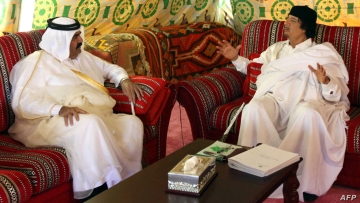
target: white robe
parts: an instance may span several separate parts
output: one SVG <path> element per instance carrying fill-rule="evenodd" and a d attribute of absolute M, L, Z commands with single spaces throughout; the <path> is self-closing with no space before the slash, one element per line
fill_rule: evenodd
<path fill-rule="evenodd" d="M 127 76 L 126 72 L 122 69 L 106 62 L 85 52 L 81 53 L 77 58 L 78 64 L 74 66 L 70 58 L 61 63 L 61 62 L 45 51 L 37 51 L 15 65 L 10 76 L 10 81 L 12 85 L 12 106 L 15 113 L 15 123 L 9 128 L 9 134 L 15 139 L 30 147 L 53 145 L 65 148 L 73 180 L 74 198 L 79 199 L 89 196 L 94 188 L 99 186 L 106 182 L 109 188 L 142 169 L 141 165 L 143 138 L 143 125 L 140 119 L 135 116 L 122 114 L 114 114 L 112 109 L 116 102 L 109 95 L 93 87 L 73 73 L 70 69 L 76 69 L 86 74 L 99 83 L 103 83 L 106 77 L 117 83 L 122 77 Z M 74 121 L 74 125 L 65 126 L 64 118 L 52 113 L 54 106 L 68 106 L 79 107 L 90 114 L 80 114 L 80 121 Z"/>
<path fill-rule="evenodd" d="M 347 97 L 349 90 L 346 84 L 348 80 L 348 73 L 341 57 L 330 43 L 326 43 L 313 46 L 303 51 L 295 53 L 276 59 L 277 54 L 281 49 L 284 43 L 280 42 L 267 49 L 264 64 L 257 79 L 257 91 L 252 100 L 244 108 L 239 136 L 238 144 L 246 146 L 253 146 L 259 143 L 265 143 L 292 152 L 299 153 L 303 160 L 300 164 L 297 174 L 300 182 L 299 193 L 300 200 L 303 201 L 303 192 L 314 194 L 319 196 L 325 194 L 331 186 L 342 168 L 346 146 L 346 122 L 349 118 L 346 112 L 349 108 L 349 101 Z M 326 73 L 337 86 L 341 92 L 339 101 L 326 101 L 322 94 L 322 87 L 315 75 L 309 70 L 308 66 L 317 67 L 317 62 L 326 69 Z M 271 196 L 277 197 L 279 190 Z"/>

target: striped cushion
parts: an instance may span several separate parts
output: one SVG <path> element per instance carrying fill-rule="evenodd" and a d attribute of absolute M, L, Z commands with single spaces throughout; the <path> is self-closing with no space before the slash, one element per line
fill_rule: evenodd
<path fill-rule="evenodd" d="M 244 91 L 243 97 L 248 100 L 252 99 L 255 93 L 257 88 L 256 83 L 257 77 L 261 72 L 261 70 L 262 64 L 252 62 L 248 65 L 247 70 L 247 76 L 245 80 L 243 88 L 243 93 Z"/>
<path fill-rule="evenodd" d="M 0 170 L 0 202 L 12 202 L 21 203 L 25 202 L 29 200 L 32 194 L 32 187 L 30 182 L 27 176 L 24 174 L 20 172 L 12 170 Z"/>
<path fill-rule="evenodd" d="M 11 108 L 10 102 L 10 91 L 9 74 L 13 66 L 21 59 L 33 52 L 40 49 L 38 45 L 41 40 L 41 37 L 44 31 L 40 30 L 38 31 L 24 32 L 20 32 L 15 34 L 11 34 L 0 38 L 0 67 L 1 71 L 0 86 L 0 110 L 1 114 L 0 121 L 0 132 L 2 132 L 10 127 L 14 120 L 14 114 Z"/>
<path fill-rule="evenodd" d="M 15 170 L 26 174 L 32 185 L 33 194 L 39 193 L 54 187 L 70 180 L 71 176 L 64 149 L 55 147 L 28 148 L 6 135 L 0 135 L 0 169 Z"/>
<path fill-rule="evenodd" d="M 360 109 L 359 107 L 351 106 L 349 111 L 347 112 L 350 117 L 350 119 L 347 123 L 348 127 L 347 134 L 347 152 L 351 153 L 355 153 L 360 154 Z"/>
<path fill-rule="evenodd" d="M 143 91 L 144 96 L 143 96 L 142 100 L 136 100 L 135 109 L 136 115 L 138 115 L 145 125 L 155 125 L 159 118 L 165 106 L 168 98 L 171 91 L 167 88 L 170 84 L 169 82 L 161 78 L 154 78 L 139 76 L 132 76 L 131 78 L 133 82 L 137 83 Z M 117 112 L 119 112 L 131 114 L 131 104 L 127 96 L 123 92 L 122 90 L 116 89 L 113 83 L 111 87 L 106 84 L 110 92 L 110 95 L 117 101 L 114 110 Z"/>

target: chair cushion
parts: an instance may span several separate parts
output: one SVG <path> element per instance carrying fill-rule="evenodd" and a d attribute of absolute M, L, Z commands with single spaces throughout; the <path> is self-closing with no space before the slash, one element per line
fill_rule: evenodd
<path fill-rule="evenodd" d="M 143 91 L 144 95 L 142 100 L 136 100 L 135 109 L 135 113 L 140 117 L 144 118 L 143 123 L 146 125 L 155 125 L 165 105 L 169 95 L 170 95 L 169 82 L 168 82 L 161 78 L 153 78 L 141 76 L 132 76 L 131 78 L 133 82 L 137 83 Z M 117 89 L 114 85 L 110 86 L 106 85 L 108 88 L 111 96 L 116 100 L 116 104 L 113 111 L 118 112 L 131 114 L 131 104 L 127 96 L 123 92 L 122 90 Z"/>
<path fill-rule="evenodd" d="M 9 136 L 2 134 L 0 137 L 0 169 L 15 170 L 27 175 L 32 185 L 33 194 L 40 193 L 70 180 L 71 176 L 64 148 L 54 147 L 27 148 L 22 144 L 14 140 Z"/>
<path fill-rule="evenodd" d="M 246 99 L 251 100 L 254 95 L 257 89 L 256 82 L 258 75 L 260 75 L 261 71 L 262 64 L 256 63 L 257 62 L 252 62 L 248 65 L 247 70 L 247 74 L 243 87 L 243 93 L 244 91 L 243 97 Z"/>
<path fill-rule="evenodd" d="M 6 35 L 1 37 L 0 42 L 0 67 L 1 71 L 0 100 L 0 111 L 1 113 L 0 132 L 2 132 L 9 128 L 14 121 L 15 116 L 11 108 L 11 98 L 10 94 L 11 86 L 9 80 L 9 74 L 13 66 L 21 59 L 33 52 L 40 49 L 38 45 L 41 40 L 41 37 L 44 30 L 35 30 L 37 31 L 23 32 L 19 32 L 15 34 Z"/>
<path fill-rule="evenodd" d="M 360 109 L 359 107 L 351 106 L 348 112 L 346 113 L 350 116 L 350 120 L 347 123 L 348 128 L 347 131 L 347 147 L 346 151 L 350 153 L 353 153 L 360 154 Z"/>
<path fill-rule="evenodd" d="M 247 103 L 251 100 L 244 97 L 240 98 L 233 101 L 217 107 L 212 112 L 210 116 L 210 125 L 211 129 L 216 129 L 214 130 L 225 132 L 230 123 L 232 118 L 233 118 L 237 111 L 244 102 Z M 238 134 L 239 132 L 241 121 L 241 117 L 242 113 L 240 113 L 237 119 L 231 128 L 229 132 L 230 133 Z"/>
<path fill-rule="evenodd" d="M 20 172 L 13 170 L 0 170 L 0 202 L 15 202 L 20 203 L 25 202 L 29 200 L 32 194 L 32 187 L 30 181 L 26 175 Z"/>

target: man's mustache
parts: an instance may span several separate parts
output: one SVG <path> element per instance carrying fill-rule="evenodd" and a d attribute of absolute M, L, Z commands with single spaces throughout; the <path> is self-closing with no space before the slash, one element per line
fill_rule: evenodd
<path fill-rule="evenodd" d="M 76 49 L 80 48 L 82 46 L 82 42 L 80 42 L 79 44 L 78 42 Z"/>

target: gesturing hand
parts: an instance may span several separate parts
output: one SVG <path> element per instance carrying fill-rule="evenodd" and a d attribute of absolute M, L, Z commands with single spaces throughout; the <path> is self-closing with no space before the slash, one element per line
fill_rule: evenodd
<path fill-rule="evenodd" d="M 215 47 L 218 49 L 217 53 L 222 54 L 224 57 L 229 59 L 233 61 L 237 59 L 239 54 L 239 51 L 241 47 L 241 45 L 239 45 L 235 48 L 228 42 L 225 40 L 221 41 L 223 42 L 218 42 L 218 45 L 220 45 Z"/>
<path fill-rule="evenodd" d="M 330 82 L 330 78 L 327 76 L 326 75 L 326 71 L 323 67 L 323 66 L 317 63 L 317 69 L 315 69 L 310 65 L 308 66 L 310 70 L 314 73 L 320 83 L 324 84 L 328 84 Z"/>
<path fill-rule="evenodd" d="M 135 83 L 130 80 L 132 79 L 127 79 L 123 81 L 122 80 L 121 87 L 124 93 L 130 100 L 133 104 L 135 104 L 136 98 L 141 99 L 143 96 L 143 92 L 141 88 Z"/>
<path fill-rule="evenodd" d="M 77 114 L 87 114 L 89 113 L 77 107 L 68 107 L 64 106 L 60 109 L 59 114 L 62 117 L 64 117 L 65 125 L 66 126 L 68 126 L 69 122 L 70 122 L 71 127 L 74 124 L 73 119 L 74 116 L 77 122 L 78 120 L 79 122 L 79 115 Z"/>

